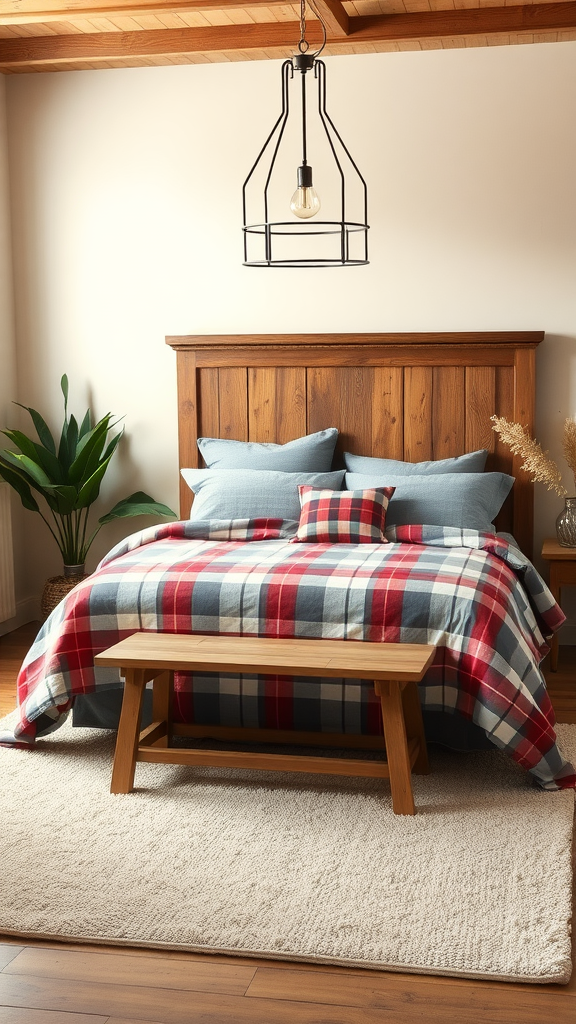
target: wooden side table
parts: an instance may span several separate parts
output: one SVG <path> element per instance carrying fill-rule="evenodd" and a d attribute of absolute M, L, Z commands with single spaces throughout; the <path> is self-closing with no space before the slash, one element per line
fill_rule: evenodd
<path fill-rule="evenodd" d="M 570 548 L 561 546 L 556 539 L 546 539 L 543 544 L 542 551 L 542 558 L 550 562 L 550 578 L 549 587 L 556 601 L 561 604 L 561 587 L 569 585 L 576 585 L 576 548 Z M 555 672 L 558 667 L 558 634 L 554 634 L 551 643 L 551 670 Z"/>

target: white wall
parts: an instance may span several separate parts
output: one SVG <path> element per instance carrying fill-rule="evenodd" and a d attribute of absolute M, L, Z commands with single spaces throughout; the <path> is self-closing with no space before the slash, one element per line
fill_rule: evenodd
<path fill-rule="evenodd" d="M 0 371 L 0 416 L 3 423 L 7 415 L 10 402 L 14 399 L 16 386 L 15 377 L 15 347 L 13 313 L 13 291 L 8 166 L 8 148 L 6 114 L 5 77 L 0 76 Z"/>
<path fill-rule="evenodd" d="M 12 403 L 16 397 L 16 378 L 13 289 L 8 164 L 8 149 L 6 111 L 5 77 L 0 76 L 0 425 L 4 426 L 13 416 L 14 407 Z M 19 585 L 18 592 L 20 619 L 0 622 L 0 632 L 8 631 L 30 617 L 30 606 L 23 607 L 22 571 L 17 576 Z M 13 501 L 15 517 L 13 533 L 15 547 L 18 549 L 21 544 L 18 509 Z M 17 563 L 22 561 L 17 549 L 16 554 Z M 3 442 L 0 436 L 0 447 Z"/>
<path fill-rule="evenodd" d="M 126 414 L 127 440 L 106 485 L 103 506 L 139 487 L 177 507 L 175 360 L 163 337 L 172 333 L 546 329 L 547 337 L 538 356 L 538 436 L 559 457 L 562 418 L 576 412 L 576 43 L 339 57 L 328 60 L 329 108 L 370 184 L 371 264 L 365 268 L 312 271 L 246 269 L 241 266 L 240 185 L 279 109 L 279 61 L 14 76 L 7 81 L 14 235 L 20 401 L 41 406 L 54 424 L 60 419 L 59 376 L 66 370 L 71 378 L 73 403 L 81 411 L 89 398 L 99 415 L 108 410 Z M 29 556 L 24 585 L 33 593 L 60 562 L 31 514 L 25 513 Z M 537 488 L 537 542 L 551 533 L 562 501 Z M 118 535 L 110 526 L 94 553 L 100 555 Z"/>

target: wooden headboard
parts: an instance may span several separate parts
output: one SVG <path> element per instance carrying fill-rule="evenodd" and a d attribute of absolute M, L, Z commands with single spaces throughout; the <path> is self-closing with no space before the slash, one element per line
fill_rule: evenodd
<path fill-rule="evenodd" d="M 446 458 L 485 447 L 490 451 L 487 469 L 505 471 L 517 477 L 513 491 L 497 521 L 498 529 L 511 531 L 526 554 L 531 557 L 533 538 L 533 485 L 491 428 L 490 416 L 495 413 L 533 428 L 535 388 L 535 350 L 545 332 L 459 333 L 184 336 L 165 339 L 177 351 L 179 467 L 198 467 L 197 437 L 206 436 L 281 443 L 333 425 L 340 429 L 337 453 L 346 450 L 360 454 L 413 461 Z M 181 516 L 188 516 L 190 491 L 181 479 Z"/>

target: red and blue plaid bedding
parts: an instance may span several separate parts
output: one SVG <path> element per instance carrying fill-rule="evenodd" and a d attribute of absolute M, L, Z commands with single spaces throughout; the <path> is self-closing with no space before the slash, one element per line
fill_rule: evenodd
<path fill-rule="evenodd" d="M 493 535 L 423 526 L 401 526 L 386 530 L 387 544 L 292 544 L 296 524 L 270 520 L 172 523 L 133 535 L 110 552 L 92 576 L 78 585 L 48 618 L 24 662 L 18 682 L 19 720 L 12 737 L 0 734 L 0 742 L 31 742 L 57 727 L 77 696 L 120 684 L 117 669 L 94 669 L 94 655 L 137 630 L 284 637 L 340 638 L 348 641 L 429 643 L 437 646 L 437 656 L 419 689 L 425 708 L 458 712 L 484 729 L 491 740 L 531 773 L 544 789 L 576 787 L 576 774 L 556 745 L 554 714 L 538 664 L 547 649 L 544 637 L 558 628 L 565 618 L 533 566 L 514 546 Z M 177 676 L 175 719 L 215 724 L 352 733 L 381 731 L 379 704 L 370 682 L 255 676 Z"/>

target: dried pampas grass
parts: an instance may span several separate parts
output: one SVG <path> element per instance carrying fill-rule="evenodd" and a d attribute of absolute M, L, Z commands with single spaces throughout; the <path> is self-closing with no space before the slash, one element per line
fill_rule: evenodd
<path fill-rule="evenodd" d="M 562 476 L 556 464 L 542 448 L 538 442 L 532 438 L 528 430 L 519 423 L 510 422 L 502 417 L 492 416 L 493 428 L 499 435 L 501 439 L 515 455 L 519 455 L 523 460 L 521 468 L 531 474 L 533 482 L 540 482 L 546 484 L 549 490 L 553 490 L 560 496 L 566 496 L 567 492 L 562 482 Z M 576 422 L 567 419 L 565 426 L 564 439 L 564 454 L 571 468 L 576 467 Z M 568 432 L 568 423 L 572 425 Z"/>
<path fill-rule="evenodd" d="M 573 474 L 576 486 L 576 421 L 571 418 L 567 418 L 564 425 L 563 440 L 563 454 Z"/>

